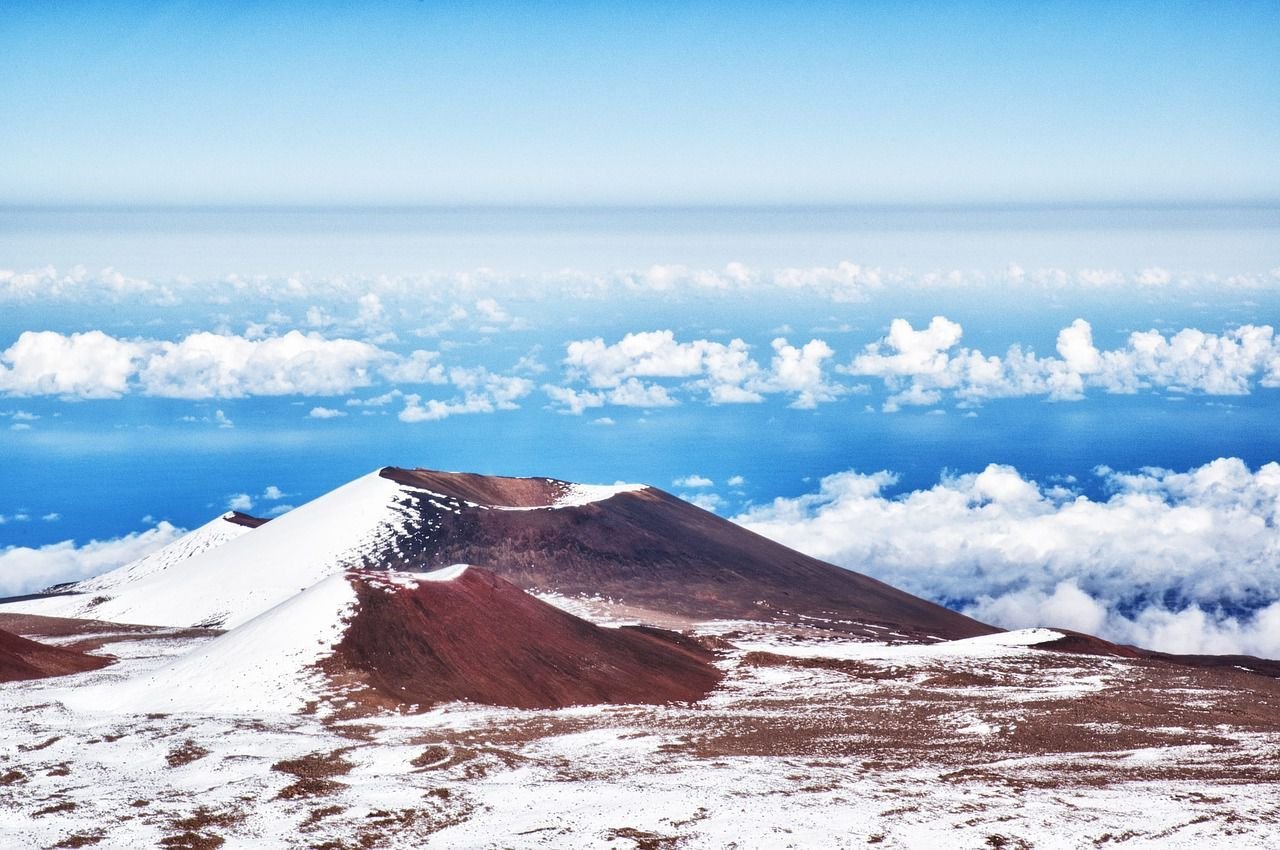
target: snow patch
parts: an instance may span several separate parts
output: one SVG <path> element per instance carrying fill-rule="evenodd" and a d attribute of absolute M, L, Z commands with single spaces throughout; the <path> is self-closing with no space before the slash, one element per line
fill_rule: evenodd
<path fill-rule="evenodd" d="M 417 578 L 424 581 L 443 582 L 455 580 L 464 574 L 468 568 L 469 564 L 456 564 L 421 574 L 416 574 Z"/>
<path fill-rule="evenodd" d="M 550 507 L 557 508 L 576 507 L 608 499 L 625 492 L 634 492 L 647 489 L 647 485 L 622 483 L 605 485 L 572 484 L 571 482 Z"/>

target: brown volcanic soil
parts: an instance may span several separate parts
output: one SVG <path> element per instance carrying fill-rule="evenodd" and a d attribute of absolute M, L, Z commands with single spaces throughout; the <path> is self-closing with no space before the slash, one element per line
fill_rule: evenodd
<path fill-rule="evenodd" d="M 912 637 L 958 638 L 993 633 L 996 629 L 878 581 L 798 553 L 655 488 L 621 493 L 605 500 L 580 506 L 543 510 L 498 510 L 487 506 L 546 506 L 568 485 L 549 479 L 518 479 L 389 468 L 382 470 L 383 477 L 442 495 L 408 492 L 418 521 L 397 549 L 379 554 L 377 566 L 416 570 L 431 569 L 455 563 L 479 563 L 521 587 L 567 594 L 610 597 L 627 604 L 697 619 L 754 619 L 787 620 L 843 631 L 861 632 L 860 623 L 882 624 Z"/>
<path fill-rule="evenodd" d="M 0 630 L 0 682 L 36 679 L 98 669 L 113 663 L 114 659 L 105 657 L 91 656 L 84 653 L 46 645 Z"/>
<path fill-rule="evenodd" d="M 1034 645 L 1032 649 L 1122 658 L 1145 659 L 1187 667 L 1236 669 L 1280 680 L 1280 661 L 1240 655 L 1185 655 L 1159 652 L 1130 645 L 1116 644 L 1097 637 L 1070 630 L 1054 629 L 1063 633 L 1063 637 L 1056 640 Z"/>
<path fill-rule="evenodd" d="M 541 601 L 488 571 L 473 567 L 450 581 L 422 581 L 415 587 L 396 586 L 375 573 L 352 573 L 359 604 L 344 637 L 321 667 L 338 682 L 364 684 L 368 690 L 357 689 L 350 695 L 368 705 L 383 707 L 414 705 L 421 707 L 457 700 L 522 708 L 551 708 L 600 703 L 670 703 L 698 701 L 717 685 L 723 674 L 712 664 L 713 654 L 692 639 L 657 629 L 602 628 Z"/>

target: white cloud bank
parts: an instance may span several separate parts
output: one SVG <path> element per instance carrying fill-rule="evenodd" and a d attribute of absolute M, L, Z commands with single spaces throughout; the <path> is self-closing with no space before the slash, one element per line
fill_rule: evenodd
<path fill-rule="evenodd" d="M 1223 458 L 1184 473 L 1152 468 L 1128 475 L 1101 468 L 1098 473 L 1114 495 L 1102 502 L 1026 479 L 1010 466 L 991 465 L 980 473 L 944 478 L 932 488 L 889 497 L 884 491 L 898 480 L 891 472 L 842 472 L 823 479 L 818 492 L 754 508 L 734 519 L 745 527 L 812 555 L 869 574 L 922 596 L 961 603 L 969 614 L 1008 628 L 1054 624 L 1164 651 L 1219 654 L 1244 653 L 1280 659 L 1280 464 L 1272 462 L 1253 472 L 1239 459 Z"/>
<path fill-rule="evenodd" d="M 1198 392 L 1211 395 L 1247 395 L 1255 383 L 1270 387 L 1280 386 L 1280 342 L 1271 326 L 1244 325 L 1215 335 L 1190 327 L 1167 336 L 1155 330 L 1131 333 L 1122 348 L 1100 351 L 1094 344 L 1091 324 L 1080 318 L 1059 332 L 1056 347 L 1059 357 L 1041 358 L 1015 344 L 1000 358 L 958 345 L 963 333 L 961 325 L 938 315 L 919 331 L 903 319 L 894 319 L 885 338 L 867 345 L 841 372 L 856 376 L 881 378 L 891 393 L 883 407 L 889 413 L 908 405 L 929 406 L 951 395 L 962 404 L 975 404 L 993 398 L 1041 396 L 1060 401 L 1082 399 L 1089 387 L 1116 394 L 1128 394 L 1155 387 L 1178 393 Z"/>
<path fill-rule="evenodd" d="M 572 415 L 607 406 L 655 409 L 677 405 L 690 396 L 714 405 L 763 403 L 768 396 L 785 396 L 792 408 L 811 409 L 869 388 L 836 382 L 830 372 L 882 380 L 888 392 L 882 408 L 890 413 L 907 406 L 933 406 L 949 399 L 965 407 L 1000 398 L 1039 396 L 1058 401 L 1082 400 L 1090 389 L 1121 395 L 1145 390 L 1225 396 L 1249 394 L 1256 386 L 1280 387 L 1280 339 L 1271 325 L 1244 325 L 1215 334 L 1190 327 L 1168 335 L 1155 330 L 1131 333 L 1122 347 L 1103 351 L 1094 344 L 1091 324 L 1080 318 L 1057 334 L 1057 357 L 1041 357 L 1017 344 L 998 357 L 962 346 L 963 327 L 937 315 L 921 329 L 896 318 L 883 338 L 868 344 L 845 365 L 829 369 L 836 352 L 821 338 L 794 346 L 784 337 L 773 338 L 766 364 L 743 339 L 680 341 L 672 330 L 633 332 L 610 344 L 600 337 L 570 341 L 565 345 L 564 381 L 542 385 L 554 409 Z M 98 399 L 130 395 L 199 400 L 261 396 L 341 396 L 375 385 L 405 386 L 402 420 L 412 422 L 511 408 L 535 387 L 526 376 L 533 364 L 527 356 L 505 375 L 477 366 L 445 365 L 439 352 L 417 349 L 401 355 L 368 341 L 292 331 L 276 336 L 197 332 L 176 341 L 119 338 L 96 330 L 76 333 L 25 330 L 0 356 L 0 395 Z M 426 399 L 408 386 L 452 386 L 453 397 Z M 13 422 L 11 428 L 30 428 L 28 422 Z"/>
<path fill-rule="evenodd" d="M 150 529 L 103 541 L 94 540 L 80 546 L 69 540 L 34 548 L 26 547 L 8 547 L 0 550 L 0 595 L 15 595 L 37 591 L 53 584 L 83 579 L 118 567 L 151 553 L 176 540 L 187 532 L 162 520 Z"/>
<path fill-rule="evenodd" d="M 472 383 L 474 370 L 445 370 L 437 352 L 418 350 L 402 356 L 363 341 L 290 331 L 280 336 L 261 338 L 203 332 L 194 333 L 178 341 L 121 339 L 96 330 L 69 334 L 47 331 L 25 331 L 0 356 L 0 394 L 15 396 L 57 396 L 70 399 L 116 398 L 133 393 L 156 397 L 198 400 L 202 399 L 292 395 L 307 396 L 345 395 L 381 381 L 402 384 L 454 384 L 462 388 Z"/>
<path fill-rule="evenodd" d="M 607 404 L 651 408 L 677 404 L 668 387 L 656 381 L 676 379 L 684 389 L 703 394 L 711 404 L 760 403 L 767 394 L 784 393 L 792 396 L 791 407 L 806 409 L 835 399 L 848 390 L 826 381 L 823 364 L 835 354 L 823 340 L 815 339 L 798 348 L 782 337 L 771 341 L 774 354 L 767 369 L 751 356 L 751 346 L 737 337 L 726 343 L 703 339 L 680 342 L 670 330 L 629 333 L 613 344 L 599 337 L 568 342 L 563 362 L 570 380 L 587 384 L 587 389 L 546 385 L 543 390 L 565 412 L 575 414 Z"/>

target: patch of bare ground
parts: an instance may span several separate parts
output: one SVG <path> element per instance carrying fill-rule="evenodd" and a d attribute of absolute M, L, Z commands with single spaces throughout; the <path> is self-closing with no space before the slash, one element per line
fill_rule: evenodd
<path fill-rule="evenodd" d="M 105 832 L 79 833 L 73 834 L 53 845 L 54 850 L 60 850 L 63 848 L 78 848 L 96 845 L 105 839 Z"/>
<path fill-rule="evenodd" d="M 0 629 L 34 639 L 84 636 L 83 639 L 61 644 L 60 649 L 76 652 L 91 652 L 112 643 L 142 640 L 175 640 L 202 637 L 211 637 L 221 634 L 221 630 L 165 627 L 115 623 L 91 619 L 52 617 L 40 615 L 0 612 Z"/>
<path fill-rule="evenodd" d="M 201 807 L 188 816 L 171 820 L 168 827 L 176 832 L 160 840 L 160 846 L 174 850 L 215 850 L 225 844 L 225 839 L 213 830 L 226 830 L 245 820 L 243 813 L 235 810 L 214 810 Z"/>
<path fill-rule="evenodd" d="M 348 774 L 354 765 L 343 757 L 350 748 L 344 748 L 325 753 L 313 753 L 296 759 L 282 760 L 272 765 L 272 769 L 295 777 L 295 781 L 279 791 L 277 798 L 286 800 L 327 795 L 340 791 L 345 785 L 330 778 Z"/>
<path fill-rule="evenodd" d="M 180 767 L 194 762 L 207 756 L 210 751 L 198 744 L 193 740 L 188 739 L 180 745 L 171 750 L 166 757 L 166 762 L 170 768 Z"/>
<path fill-rule="evenodd" d="M 304 832 L 313 830 L 325 819 L 342 813 L 346 808 L 342 806 L 332 805 L 312 809 L 308 814 L 307 818 L 299 825 L 299 830 Z"/>
<path fill-rule="evenodd" d="M 39 817 L 66 812 L 72 811 L 78 808 L 77 803 L 70 801 L 64 801 L 43 808 L 36 811 L 32 814 L 32 817 Z"/>
<path fill-rule="evenodd" d="M 230 810 L 217 811 L 202 807 L 194 811 L 191 815 L 171 821 L 171 826 L 176 829 L 193 831 L 207 829 L 211 827 L 224 828 L 229 828 L 243 821 L 244 815 L 238 811 Z"/>
<path fill-rule="evenodd" d="M 7 786 L 27 783 L 28 779 L 27 775 L 21 771 L 16 769 L 10 769 L 0 775 L 0 786 Z"/>
<path fill-rule="evenodd" d="M 678 836 L 665 836 L 628 827 L 611 829 L 606 832 L 606 838 L 610 841 L 621 839 L 632 841 L 634 850 L 674 850 L 682 839 Z"/>
<path fill-rule="evenodd" d="M 21 752 L 33 752 L 45 749 L 62 739 L 62 736 L 53 736 L 39 742 L 32 744 L 19 744 L 17 749 Z"/>
<path fill-rule="evenodd" d="M 225 844 L 225 839 L 217 835 L 187 831 L 160 839 L 159 845 L 167 850 L 216 850 Z"/>
<path fill-rule="evenodd" d="M 760 651 L 752 651 L 743 655 L 741 663 L 748 666 L 765 667 L 788 667 L 798 669 L 823 670 L 843 673 L 855 678 L 873 681 L 898 680 L 915 675 L 909 668 L 899 667 L 887 667 L 866 662 L 845 659 L 818 657 L 800 657 Z"/>
<path fill-rule="evenodd" d="M 984 842 L 984 846 L 996 850 L 1029 850 L 1033 847 L 1032 843 L 1022 838 L 997 833 L 987 835 Z"/>

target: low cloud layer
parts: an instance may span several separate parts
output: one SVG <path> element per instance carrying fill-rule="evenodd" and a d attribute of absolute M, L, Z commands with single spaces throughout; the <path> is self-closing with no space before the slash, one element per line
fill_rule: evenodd
<path fill-rule="evenodd" d="M 1101 351 L 1094 345 L 1091 323 L 1079 318 L 1058 333 L 1056 347 L 1059 357 L 1040 357 L 1016 344 L 1001 357 L 958 345 L 964 332 L 960 324 L 936 315 L 925 328 L 915 329 L 905 319 L 894 319 L 885 338 L 869 344 L 842 371 L 853 376 L 882 378 L 890 394 L 883 407 L 889 413 L 905 406 L 931 406 L 948 398 L 970 405 L 997 398 L 1043 396 L 1056 401 L 1080 400 L 1091 387 L 1111 394 L 1131 394 L 1143 389 L 1158 388 L 1181 393 L 1197 392 L 1212 395 L 1247 395 L 1256 382 L 1268 387 L 1280 386 L 1280 342 L 1271 326 L 1245 325 L 1217 334 L 1189 328 L 1167 336 L 1156 330 L 1131 333 L 1122 348 Z"/>
<path fill-rule="evenodd" d="M 870 391 L 875 383 L 883 384 L 881 410 L 892 413 L 909 407 L 974 406 L 1005 398 L 1040 397 L 1055 401 L 1079 401 L 1093 394 L 1163 393 L 1237 396 L 1280 386 L 1280 338 L 1270 325 L 1243 325 L 1214 333 L 1190 327 L 1170 334 L 1154 330 L 1131 333 L 1120 348 L 1099 349 L 1090 322 L 1078 318 L 1057 333 L 1056 356 L 1041 356 L 1017 343 L 998 356 L 962 346 L 963 326 L 943 316 L 918 329 L 904 319 L 893 319 L 885 336 L 840 355 L 821 337 L 796 345 L 778 336 L 764 349 L 737 337 L 680 339 L 672 329 L 629 332 L 612 342 L 598 336 L 565 342 L 559 378 L 550 376 L 535 348 L 503 372 L 473 362 L 447 363 L 440 351 L 416 349 L 403 353 L 386 348 L 396 339 L 335 337 L 312 331 L 195 332 L 177 340 L 115 337 L 100 330 L 71 333 L 25 330 L 0 355 L 0 396 L 108 399 L 131 395 L 192 400 L 233 399 L 257 396 L 336 397 L 378 387 L 366 405 L 377 406 L 375 399 L 403 401 L 399 418 L 408 423 L 513 409 L 536 389 L 535 375 L 552 409 L 575 416 L 604 407 L 659 409 L 697 400 L 710 405 L 758 404 L 777 396 L 796 409 L 811 409 Z M 312 406 L 312 418 L 337 418 L 343 412 L 333 405 Z M 380 300 L 368 299 L 361 308 L 374 322 L 384 313 Z M 468 356 L 469 348 L 442 344 L 455 360 Z M 491 319 L 505 315 L 497 304 L 484 302 Z M 11 430 L 31 430 L 31 422 L 13 420 Z"/>
<path fill-rule="evenodd" d="M 178 279 L 155 281 L 108 268 L 92 271 L 83 266 L 0 270 L 0 303 L 137 303 L 168 307 L 183 304 L 218 304 L 255 298 L 279 304 L 301 303 L 317 328 L 336 320 L 312 302 L 358 304 L 358 315 L 350 321 L 372 325 L 387 319 L 393 302 L 444 307 L 441 331 L 459 323 L 506 327 L 519 324 L 494 299 L 516 293 L 589 300 L 630 295 L 669 297 L 728 298 L 771 293 L 823 298 L 835 303 L 863 302 L 884 292 L 950 291 L 997 287 L 1023 292 L 1084 292 L 1107 291 L 1139 293 L 1208 290 L 1266 291 L 1280 287 L 1280 269 L 1228 275 L 1178 271 L 1157 266 L 1132 269 L 1102 268 L 1023 267 L 1016 263 L 993 269 L 918 269 L 877 267 L 847 260 L 828 266 L 756 268 L 732 261 L 719 268 L 699 268 L 676 264 L 657 264 L 641 269 L 618 269 L 601 273 L 570 269 L 542 275 L 513 275 L 489 269 L 413 276 L 357 275 L 335 277 L 238 275 L 206 280 Z"/>
<path fill-rule="evenodd" d="M 1031 481 L 1008 466 L 992 465 L 979 473 L 943 478 L 935 487 L 894 496 L 885 494 L 898 480 L 892 472 L 842 472 L 823 479 L 817 492 L 756 507 L 734 519 L 745 527 L 818 557 L 869 574 L 920 595 L 957 605 L 972 615 L 1005 627 L 1060 626 L 1098 634 L 1109 639 L 1172 652 L 1245 653 L 1280 659 L 1280 464 L 1270 463 L 1255 471 L 1236 458 L 1224 458 L 1183 473 L 1155 468 L 1125 474 L 1103 468 L 1097 471 L 1110 495 L 1106 500 L 1091 500 L 1067 486 Z"/>
<path fill-rule="evenodd" d="M 0 392 L 16 396 L 51 395 L 72 398 L 115 398 L 132 392 L 155 397 L 191 399 L 234 398 L 249 396 L 343 394 L 372 383 L 377 366 L 400 366 L 399 358 L 368 343 L 349 339 L 327 339 L 318 335 L 292 331 L 276 338 L 252 339 L 232 334 L 194 333 L 178 341 L 118 338 L 96 330 L 82 333 L 63 334 L 50 331 L 24 331 L 9 348 L 0 353 Z"/>
<path fill-rule="evenodd" d="M 36 591 L 53 584 L 78 580 L 105 572 L 147 555 L 174 541 L 187 532 L 163 521 L 149 529 L 108 540 L 95 540 L 78 546 L 72 539 L 35 548 L 25 547 L 11 547 L 0 549 L 0 595 L 16 595 Z"/>

